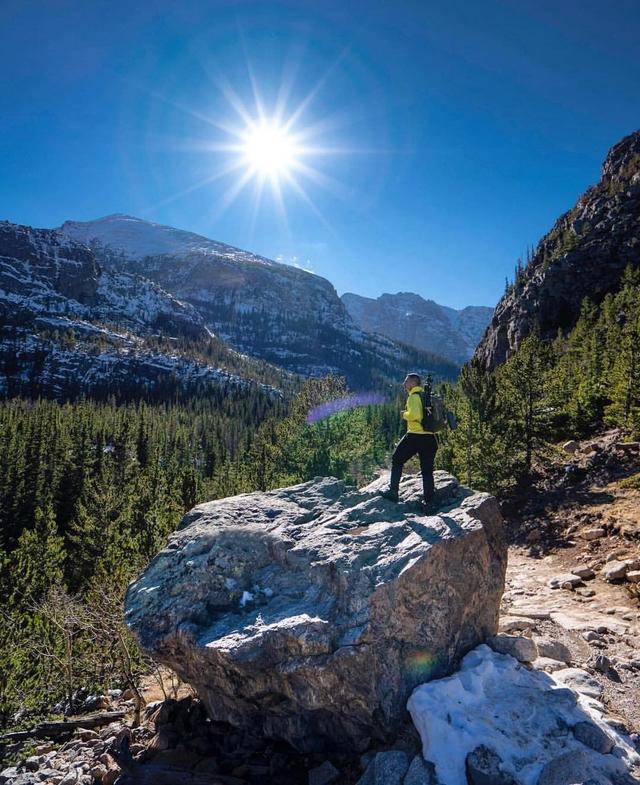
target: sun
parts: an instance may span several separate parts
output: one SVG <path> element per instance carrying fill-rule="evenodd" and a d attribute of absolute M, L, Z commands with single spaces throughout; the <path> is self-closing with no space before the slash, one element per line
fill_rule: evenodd
<path fill-rule="evenodd" d="M 264 178 L 277 179 L 284 176 L 289 176 L 292 170 L 296 167 L 301 151 L 294 137 L 282 126 L 275 121 L 264 120 L 259 123 L 249 125 L 246 129 L 241 147 L 244 162 L 254 176 Z"/>

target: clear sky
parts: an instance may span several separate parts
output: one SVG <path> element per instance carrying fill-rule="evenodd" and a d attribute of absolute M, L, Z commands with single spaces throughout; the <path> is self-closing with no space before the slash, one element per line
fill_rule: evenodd
<path fill-rule="evenodd" d="M 202 233 L 212 238 L 309 268 L 332 281 L 337 289 L 375 297 L 384 292 L 413 291 L 455 308 L 470 304 L 495 305 L 516 261 L 598 175 L 608 147 L 640 126 L 640 3 L 636 0 L 455 0 L 441 1 L 321 0 L 314 2 L 225 2 L 214 0 L 37 0 L 4 0 L 0 5 L 0 218 L 45 227 L 122 212 Z M 258 198 L 259 181 L 244 165 L 224 174 L 239 158 L 237 134 L 258 117 L 257 95 L 265 124 L 277 116 L 299 146 L 289 178 L 267 179 Z"/>

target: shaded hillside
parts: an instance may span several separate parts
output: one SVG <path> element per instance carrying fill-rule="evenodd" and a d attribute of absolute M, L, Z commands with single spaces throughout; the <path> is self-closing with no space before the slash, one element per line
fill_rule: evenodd
<path fill-rule="evenodd" d="M 539 243 L 528 265 L 519 274 L 497 306 L 490 324 L 475 355 L 487 368 L 492 369 L 503 362 L 536 327 L 543 338 L 554 337 L 558 330 L 566 331 L 577 322 L 583 298 L 588 297 L 599 303 L 607 293 L 617 289 L 626 265 L 640 266 L 640 131 L 636 131 L 611 148 L 605 160 L 600 181 L 585 192 L 573 208 L 560 217 L 552 229 Z"/>

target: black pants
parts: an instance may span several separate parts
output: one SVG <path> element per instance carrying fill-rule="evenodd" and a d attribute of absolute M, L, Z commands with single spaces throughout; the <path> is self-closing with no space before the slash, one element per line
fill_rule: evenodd
<path fill-rule="evenodd" d="M 433 475 L 434 463 L 437 447 L 437 441 L 435 436 L 431 434 L 424 434 L 406 433 L 398 443 L 393 453 L 390 483 L 390 491 L 397 493 L 404 464 L 412 457 L 418 453 L 420 462 L 423 484 L 424 500 L 429 503 L 434 497 L 434 482 Z"/>

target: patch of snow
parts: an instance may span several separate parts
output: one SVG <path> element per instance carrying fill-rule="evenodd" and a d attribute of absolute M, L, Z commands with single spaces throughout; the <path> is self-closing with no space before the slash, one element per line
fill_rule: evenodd
<path fill-rule="evenodd" d="M 240 599 L 240 607 L 245 608 L 246 604 L 254 600 L 254 595 L 250 592 L 244 590 Z"/>
<path fill-rule="evenodd" d="M 466 785 L 465 757 L 481 744 L 493 749 L 503 761 L 504 769 L 524 785 L 535 785 L 546 763 L 568 752 L 579 751 L 588 754 L 595 770 L 607 775 L 622 773 L 640 762 L 631 740 L 602 721 L 602 705 L 590 696 L 567 688 L 555 675 L 527 669 L 512 657 L 495 653 L 487 645 L 481 645 L 465 656 L 459 671 L 451 676 L 418 686 L 409 699 L 407 706 L 422 741 L 424 759 L 434 762 L 441 785 Z M 584 720 L 598 725 L 615 743 L 614 754 L 603 755 L 588 748 L 575 738 L 571 728 Z"/>

